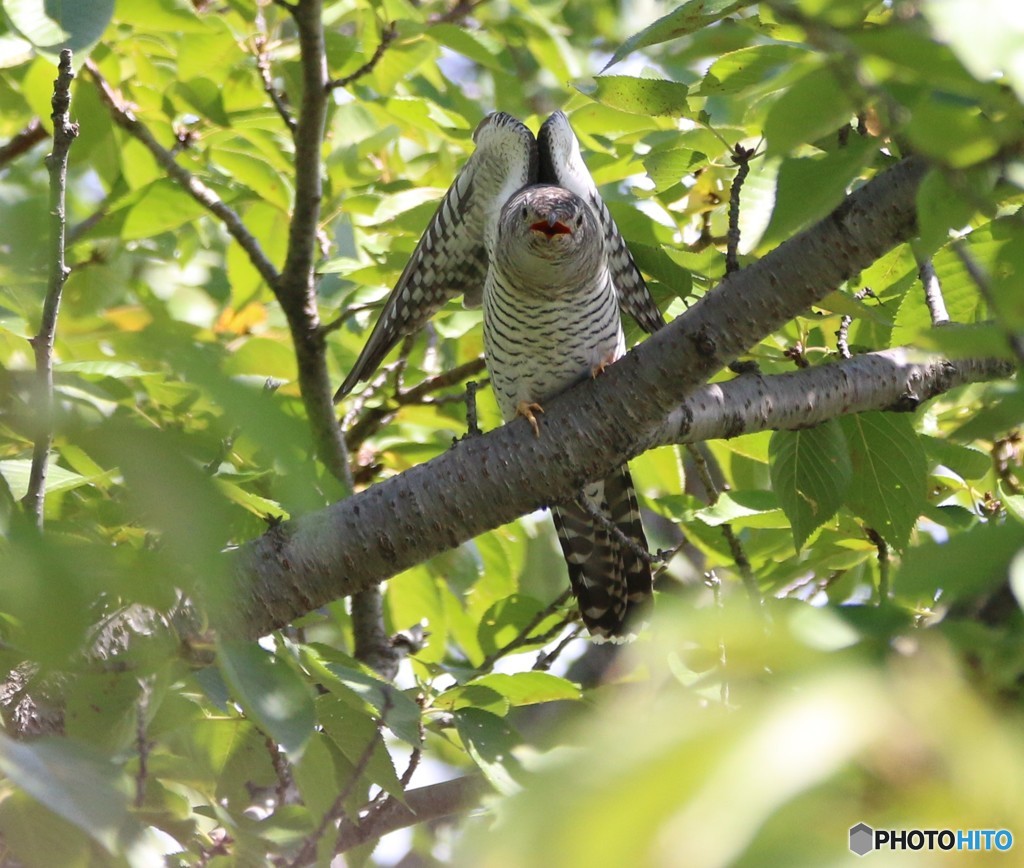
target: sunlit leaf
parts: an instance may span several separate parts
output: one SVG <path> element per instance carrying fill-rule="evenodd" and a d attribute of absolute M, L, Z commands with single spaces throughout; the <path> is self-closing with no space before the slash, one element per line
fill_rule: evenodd
<path fill-rule="evenodd" d="M 219 667 L 234 696 L 253 720 L 291 756 L 298 759 L 313 731 L 315 716 L 312 697 L 307 686 L 299 677 L 296 671 L 283 660 L 252 643 L 220 642 L 217 655 Z"/>

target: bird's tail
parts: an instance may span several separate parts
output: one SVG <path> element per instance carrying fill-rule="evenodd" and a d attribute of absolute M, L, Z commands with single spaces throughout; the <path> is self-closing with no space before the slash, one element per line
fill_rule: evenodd
<path fill-rule="evenodd" d="M 621 641 L 629 639 L 638 611 L 645 608 L 652 595 L 652 578 L 650 562 L 640 554 L 647 551 L 647 542 L 641 522 L 636 495 L 628 468 L 624 464 L 602 481 L 588 485 L 583 491 L 593 511 L 575 503 L 555 507 L 552 511 L 557 533 L 568 568 L 572 590 L 577 599 L 582 618 L 591 635 L 600 640 Z"/>

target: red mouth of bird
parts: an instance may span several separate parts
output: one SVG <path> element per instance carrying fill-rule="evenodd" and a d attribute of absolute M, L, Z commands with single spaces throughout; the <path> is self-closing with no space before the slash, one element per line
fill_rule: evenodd
<path fill-rule="evenodd" d="M 550 238 L 556 235 L 568 234 L 572 234 L 572 229 L 560 221 L 550 224 L 546 221 L 539 221 L 531 225 L 531 230 L 540 232 Z"/>

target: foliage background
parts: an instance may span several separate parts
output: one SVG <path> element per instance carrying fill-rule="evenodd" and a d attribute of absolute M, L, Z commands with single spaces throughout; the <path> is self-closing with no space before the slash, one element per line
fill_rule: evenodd
<path fill-rule="evenodd" d="M 80 126 L 68 176 L 69 262 L 56 343 L 57 422 L 42 536 L 28 527 L 21 510 L 32 449 L 31 348 L 46 285 L 47 189 L 43 141 L 0 164 L 0 604 L 5 672 L 0 829 L 8 857 L 30 865 L 328 862 L 336 841 L 321 821 L 478 768 L 495 789 L 486 812 L 449 825 L 420 825 L 376 854 L 487 865 L 556 864 L 816 864 L 844 861 L 848 827 L 1005 828 L 1024 836 L 1024 759 L 1020 742 L 1024 517 L 1019 448 L 1024 399 L 1016 380 L 967 385 L 904 413 L 866 413 L 800 432 L 767 432 L 707 443 L 700 453 L 722 495 L 709 491 L 683 447 L 653 449 L 633 462 L 653 548 L 679 549 L 659 579 L 659 612 L 639 643 L 619 655 L 571 639 L 563 570 L 545 517 L 530 515 L 389 580 L 383 610 L 389 634 L 427 624 L 393 687 L 355 660 L 350 611 L 338 600 L 257 644 L 212 639 L 210 649 L 160 615 L 195 593 L 214 602 L 226 582 L 225 549 L 260 535 L 274 519 L 314 512 L 346 493 L 315 457 L 287 320 L 265 279 L 220 224 L 115 120 L 90 71 L 78 70 L 71 109 Z M 474 125 L 495 107 L 537 125 L 556 107 L 568 111 L 596 179 L 666 314 L 677 316 L 724 277 L 734 145 L 755 149 L 739 207 L 740 263 L 754 260 L 838 206 L 846 192 L 911 152 L 934 162 L 919 194 L 920 241 L 901 246 L 748 353 L 766 375 L 833 361 L 843 316 L 854 352 L 909 345 L 958 357 L 985 355 L 1020 361 L 1024 232 L 1020 217 L 1024 22 L 1011 0 L 795 3 L 427 2 L 344 0 L 322 6 L 329 75 L 352 82 L 333 88 L 323 149 L 318 296 L 331 374 L 339 383 L 443 192 L 469 152 Z M 160 143 L 237 212 L 272 263 L 284 262 L 295 189 L 294 141 L 258 72 L 265 58 L 273 91 L 299 107 L 302 75 L 295 25 L 283 4 L 154 0 L 82 1 L 56 37 L 29 25 L 46 19 L 42 2 L 4 0 L 0 47 L 0 142 L 50 115 L 55 47 L 65 39 L 119 92 Z M 482 353 L 479 316 L 452 303 L 379 379 L 343 407 L 356 485 L 365 486 L 445 452 L 466 427 L 461 385 L 405 393 Z M 917 273 L 931 259 L 955 328 L 935 329 Z M 477 399 L 482 428 L 501 424 L 487 389 Z M 765 603 L 752 607 L 741 577 L 748 568 Z M 553 671 L 530 670 L 545 645 Z M 347 858 L 370 860 L 373 836 Z"/>

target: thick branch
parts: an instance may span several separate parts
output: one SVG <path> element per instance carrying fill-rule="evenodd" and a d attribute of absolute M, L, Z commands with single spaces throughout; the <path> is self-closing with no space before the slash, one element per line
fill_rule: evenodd
<path fill-rule="evenodd" d="M 643 445 L 647 448 L 674 443 L 687 443 L 738 436 L 768 429 L 802 429 L 842 415 L 875 410 L 909 410 L 935 396 L 962 384 L 1010 376 L 1014 368 L 1002 359 L 969 359 L 952 361 L 899 347 L 846 359 L 835 363 L 768 377 L 757 374 L 744 375 L 730 381 L 706 385 L 672 411 L 662 425 L 652 430 Z"/>
<path fill-rule="evenodd" d="M 721 367 L 915 232 L 915 193 L 926 168 L 923 162 L 912 157 L 859 188 L 832 215 L 792 239 L 750 267 L 733 274 L 669 326 L 659 331 L 596 379 L 584 383 L 547 404 L 539 439 L 531 436 L 527 423 L 518 420 L 486 435 L 465 440 L 449 452 L 322 511 L 278 527 L 237 553 L 236 606 L 219 621 L 222 627 L 257 636 L 339 596 L 373 586 L 385 578 L 549 502 L 553 497 L 568 498 L 586 481 L 599 477 L 647 446 L 654 432 L 686 397 Z"/>
<path fill-rule="evenodd" d="M 36 375 L 33 454 L 27 491 L 22 501 L 27 512 L 34 517 L 37 528 L 42 529 L 47 467 L 53 434 L 53 351 L 61 294 L 69 273 L 65 260 L 66 213 L 65 208 L 68 159 L 70 148 L 78 133 L 78 125 L 70 121 L 70 87 L 74 77 L 71 51 L 66 49 L 61 52 L 52 98 L 53 149 L 46 159 L 49 176 L 49 217 L 48 284 L 38 333 L 31 341 L 34 350 Z"/>
<path fill-rule="evenodd" d="M 404 795 L 403 803 L 391 798 L 373 817 L 371 821 L 358 824 L 343 820 L 340 828 L 336 848 L 336 853 L 341 853 L 393 831 L 413 825 L 465 812 L 476 805 L 489 788 L 482 777 L 467 776 L 440 783 L 409 790 Z"/>

